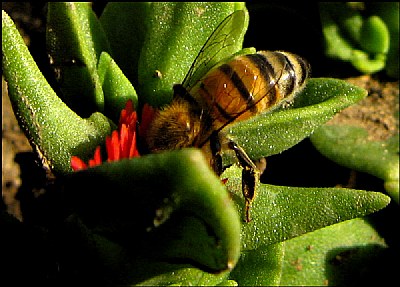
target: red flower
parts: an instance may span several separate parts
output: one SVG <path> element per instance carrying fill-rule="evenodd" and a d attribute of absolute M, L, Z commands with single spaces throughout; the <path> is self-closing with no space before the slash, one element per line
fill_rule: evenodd
<path fill-rule="evenodd" d="M 116 161 L 125 158 L 131 158 L 140 156 L 137 147 L 137 114 L 134 110 L 132 100 L 128 100 L 124 109 L 121 111 L 118 130 L 114 130 L 111 135 L 106 137 L 107 162 Z M 89 160 L 87 165 L 83 160 L 76 156 L 71 156 L 71 168 L 75 171 L 102 164 L 100 145 L 95 149 L 94 158 Z"/>
<path fill-rule="evenodd" d="M 155 115 L 157 110 L 146 103 L 147 104 L 144 104 L 142 111 L 141 123 L 138 131 L 139 135 L 142 139 L 146 138 L 146 134 L 149 127 Z"/>

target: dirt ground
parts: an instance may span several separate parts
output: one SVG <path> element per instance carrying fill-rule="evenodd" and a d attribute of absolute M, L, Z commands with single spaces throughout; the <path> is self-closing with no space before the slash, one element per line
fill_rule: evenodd
<path fill-rule="evenodd" d="M 348 82 L 361 87 L 368 91 L 368 96 L 357 104 L 344 110 L 333 118 L 328 124 L 354 125 L 363 128 L 369 132 L 369 140 L 374 141 L 384 141 L 397 133 L 399 128 L 396 113 L 399 109 L 399 81 L 391 82 L 380 81 L 377 79 L 368 75 L 364 75 L 359 77 L 346 79 Z"/>

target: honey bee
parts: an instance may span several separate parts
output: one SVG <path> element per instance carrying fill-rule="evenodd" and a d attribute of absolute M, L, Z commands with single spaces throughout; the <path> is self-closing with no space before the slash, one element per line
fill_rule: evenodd
<path fill-rule="evenodd" d="M 157 112 L 148 128 L 145 141 L 150 152 L 157 152 L 188 147 L 196 147 L 201 148 L 212 168 L 220 176 L 223 170 L 222 159 L 222 151 L 233 150 L 242 168 L 242 190 L 245 200 L 245 221 L 250 222 L 250 206 L 255 197 L 256 184 L 259 180 L 260 170 L 246 152 L 224 133 L 224 128 L 235 122 L 248 119 L 255 115 L 272 110 L 291 100 L 304 86 L 310 70 L 309 64 L 302 58 L 292 53 L 280 51 L 262 51 L 252 54 L 237 55 L 214 65 L 210 63 L 220 53 L 231 46 L 245 22 L 245 11 L 237 10 L 222 21 L 203 46 L 191 67 L 182 84 L 174 85 L 174 96 L 172 102 Z M 201 71 L 207 70 L 206 74 L 201 76 Z"/>

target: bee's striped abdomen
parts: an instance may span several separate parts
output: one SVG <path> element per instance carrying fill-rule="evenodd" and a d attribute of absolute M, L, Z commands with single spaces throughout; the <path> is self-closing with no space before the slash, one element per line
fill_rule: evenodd
<path fill-rule="evenodd" d="M 269 51 L 261 51 L 255 54 L 242 55 L 234 58 L 228 62 L 214 68 L 203 77 L 199 84 L 189 91 L 195 98 L 199 100 L 213 118 L 215 122 L 214 127 L 217 129 L 227 123 L 234 121 L 247 119 L 254 115 L 278 106 L 285 100 L 290 101 L 295 94 L 304 84 L 309 72 L 309 67 L 308 63 L 298 56 L 290 53 L 277 51 L 273 52 Z"/>

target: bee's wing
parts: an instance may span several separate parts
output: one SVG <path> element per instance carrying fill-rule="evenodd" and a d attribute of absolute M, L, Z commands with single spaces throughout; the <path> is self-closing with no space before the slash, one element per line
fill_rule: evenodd
<path fill-rule="evenodd" d="M 214 66 L 223 59 L 238 51 L 236 43 L 241 40 L 244 32 L 243 29 L 244 28 L 246 15 L 244 10 L 237 10 L 228 16 L 221 22 L 210 36 L 195 59 L 184 80 L 182 85 L 188 90 L 196 84 L 206 72 L 207 72 Z"/>

